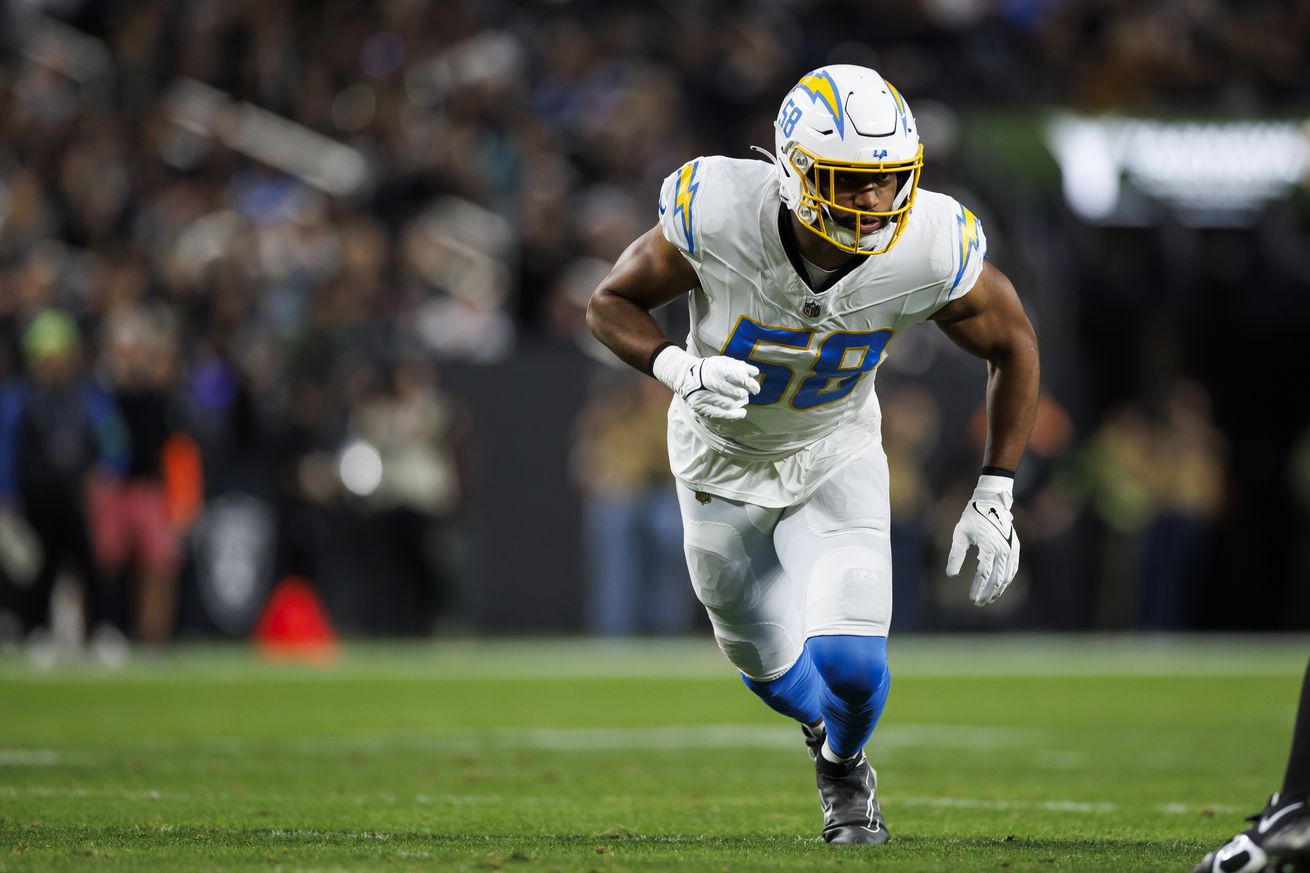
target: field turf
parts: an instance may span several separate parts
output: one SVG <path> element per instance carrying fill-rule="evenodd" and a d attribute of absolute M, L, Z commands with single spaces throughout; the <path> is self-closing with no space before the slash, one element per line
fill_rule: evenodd
<path fill-rule="evenodd" d="M 769 712 L 747 692 L 709 641 L 609 643 L 556 640 L 348 646 L 332 667 L 263 663 L 242 647 L 188 648 L 115 671 L 69 662 L 39 673 L 16 653 L 0 656 L 0 870 L 676 870 L 1095 871 L 1188 871 L 1204 851 L 1237 830 L 1280 780 L 1310 640 L 957 637 L 901 638 L 892 640 L 893 687 L 889 706 L 871 747 L 893 843 L 883 848 L 823 845 L 812 770 L 796 728 Z"/>

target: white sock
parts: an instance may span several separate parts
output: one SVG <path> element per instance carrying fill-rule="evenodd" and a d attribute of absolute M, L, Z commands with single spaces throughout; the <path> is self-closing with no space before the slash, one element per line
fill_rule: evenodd
<path fill-rule="evenodd" d="M 836 755 L 831 748 L 826 738 L 821 750 L 821 754 L 824 759 L 832 763 L 845 763 L 855 759 L 858 755 L 847 758 L 843 758 Z"/>

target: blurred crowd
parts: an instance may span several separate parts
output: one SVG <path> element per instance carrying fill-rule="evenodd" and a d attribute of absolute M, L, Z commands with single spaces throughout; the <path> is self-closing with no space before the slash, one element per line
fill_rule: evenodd
<path fill-rule="evenodd" d="M 658 180 L 689 157 L 770 144 L 777 101 L 802 71 L 826 62 L 874 65 L 914 101 L 930 151 L 925 187 L 967 187 L 954 130 L 960 113 L 982 106 L 1267 112 L 1310 102 L 1310 6 L 1289 1 L 985 0 L 706 3 L 284 0 L 28 0 L 0 10 L 0 524 L 1 604 L 25 634 L 49 626 L 50 592 L 62 571 L 83 580 L 82 612 L 88 631 L 163 643 L 190 609 L 207 615 L 210 631 L 244 632 L 265 579 L 299 574 L 321 582 L 342 625 L 422 633 L 467 621 L 467 505 L 478 489 L 476 428 L 458 384 L 442 384 L 451 367 L 510 365 L 524 344 L 547 341 L 594 354 L 581 319 L 586 298 L 624 246 L 653 223 Z M 1183 365 L 1153 392 L 1113 393 L 1084 378 L 1059 379 L 1058 363 L 1029 475 L 1034 585 L 1030 625 L 1188 627 L 1197 621 L 1191 584 L 1231 500 L 1231 460 L 1207 391 Z M 695 623 L 677 566 L 677 527 L 658 453 L 659 390 L 606 370 L 597 353 L 598 387 L 575 423 L 574 472 L 590 571 L 585 623 L 603 633 L 680 631 Z M 951 439 L 965 392 L 931 381 L 911 362 L 883 376 L 898 528 L 897 610 L 910 628 L 951 624 L 928 569 L 965 462 Z M 998 256 L 1037 213 L 1010 214 L 996 179 L 973 186 Z M 1040 285 L 1049 277 L 1011 242 L 1017 284 Z M 1046 336 L 1073 341 L 1081 328 L 1051 318 Z M 190 605 L 183 576 L 213 580 Z M 1071 538 L 1097 560 L 1067 566 Z"/>

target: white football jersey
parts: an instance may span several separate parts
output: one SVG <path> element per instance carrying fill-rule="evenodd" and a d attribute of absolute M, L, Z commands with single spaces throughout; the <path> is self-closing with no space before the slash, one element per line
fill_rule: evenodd
<path fill-rule="evenodd" d="M 880 440 L 880 414 L 874 390 L 874 374 L 900 330 L 926 319 L 944 304 L 970 291 L 982 270 L 987 244 L 976 216 L 949 196 L 920 189 L 900 241 L 886 254 L 857 257 L 813 290 L 802 276 L 806 269 L 790 232 L 781 231 L 790 214 L 781 207 L 775 170 L 770 163 L 713 156 L 691 161 L 663 181 L 658 216 L 663 235 L 685 255 L 699 276 L 699 287 L 691 291 L 688 352 L 702 357 L 724 355 L 748 361 L 760 369 L 761 391 L 751 399 L 745 419 L 715 422 L 698 416 L 676 395 L 669 410 L 669 452 L 673 475 L 692 489 L 769 507 L 789 506 L 805 498 L 826 479 Z"/>

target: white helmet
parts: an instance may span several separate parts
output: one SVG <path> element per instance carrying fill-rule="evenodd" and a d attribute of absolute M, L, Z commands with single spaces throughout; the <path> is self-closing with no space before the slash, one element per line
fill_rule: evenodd
<path fill-rule="evenodd" d="M 881 254 L 891 249 L 904 231 L 917 189 L 922 165 L 922 150 L 911 109 L 895 88 L 872 69 L 850 65 L 830 65 L 807 73 L 785 97 L 775 124 L 775 154 L 782 201 L 808 229 L 845 251 L 861 254 Z M 834 202 L 836 173 L 895 173 L 900 183 L 890 212 L 861 211 Z M 860 231 L 862 218 L 883 218 L 879 229 L 864 235 Z M 850 227 L 834 219 L 839 214 L 854 225 Z"/>

